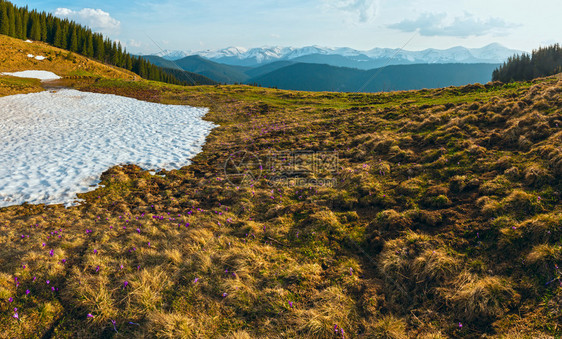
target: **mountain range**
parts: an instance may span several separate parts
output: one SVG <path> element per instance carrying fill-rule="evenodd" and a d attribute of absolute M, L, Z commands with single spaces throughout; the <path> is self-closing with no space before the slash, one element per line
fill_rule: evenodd
<path fill-rule="evenodd" d="M 393 65 L 371 70 L 363 70 L 319 64 L 296 63 L 252 78 L 247 82 L 258 84 L 262 86 L 282 89 L 316 91 L 357 92 L 369 92 L 392 91 L 465 85 L 471 83 L 486 83 L 490 81 L 492 71 L 500 64 L 431 64 Z"/>
<path fill-rule="evenodd" d="M 334 48 L 330 47 L 308 46 L 299 48 L 291 47 L 265 47 L 248 49 L 240 47 L 231 47 L 215 50 L 208 50 L 195 52 L 189 51 L 164 51 L 154 54 L 168 60 L 177 60 L 192 55 L 197 55 L 216 62 L 229 65 L 254 67 L 275 61 L 286 60 L 314 63 L 324 63 L 334 66 L 349 67 L 361 69 L 371 69 L 388 65 L 435 63 L 502 63 L 511 55 L 524 53 L 521 51 L 507 48 L 497 43 L 493 43 L 481 48 L 468 48 L 460 46 L 442 50 L 438 49 L 427 49 L 420 51 L 409 51 L 400 49 L 378 48 L 362 51 L 346 47 Z"/>
<path fill-rule="evenodd" d="M 471 83 L 485 83 L 490 81 L 493 70 L 511 56 L 524 52 L 506 48 L 496 43 L 479 48 L 454 47 L 446 50 L 428 49 L 421 51 L 408 51 L 397 49 L 374 48 L 368 51 L 360 51 L 350 48 L 333 48 L 310 46 L 301 48 L 283 47 L 268 47 L 247 49 L 236 47 L 201 52 L 163 51 L 157 55 L 142 56 L 157 66 L 176 70 L 175 75 L 184 78 L 176 72 L 181 70 L 198 74 L 215 82 L 228 84 L 243 83 L 292 90 L 327 91 L 375 91 L 404 90 L 465 85 Z"/>
<path fill-rule="evenodd" d="M 144 56 L 147 60 L 156 65 L 179 72 L 183 70 L 190 74 L 195 73 L 219 83 L 233 84 L 240 83 L 294 90 L 323 91 L 340 91 L 344 92 L 359 91 L 375 92 L 379 91 L 404 90 L 453 86 L 460 86 L 472 83 L 488 83 L 491 79 L 492 73 L 500 64 L 481 63 L 475 64 L 464 63 L 393 65 L 368 70 L 346 67 L 333 66 L 325 63 L 310 63 L 293 60 L 283 60 L 269 63 L 255 67 L 237 66 L 218 63 L 200 56 L 195 55 L 172 61 L 156 56 Z M 173 73 L 178 77 L 182 78 L 179 74 Z"/>

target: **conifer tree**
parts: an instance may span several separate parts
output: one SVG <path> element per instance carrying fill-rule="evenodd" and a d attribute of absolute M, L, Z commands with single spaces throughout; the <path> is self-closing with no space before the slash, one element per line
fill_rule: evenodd
<path fill-rule="evenodd" d="M 15 24 L 15 16 L 14 7 L 10 4 L 8 4 L 8 16 L 9 28 L 8 35 L 14 37 L 15 37 L 16 33 Z"/>
<path fill-rule="evenodd" d="M 69 50 L 73 52 L 78 52 L 78 42 L 77 31 L 75 27 L 73 27 L 70 39 Z"/>
<path fill-rule="evenodd" d="M 40 15 L 40 30 L 41 38 L 37 40 L 46 41 L 47 41 L 48 37 L 47 24 L 46 15 L 43 13 L 44 14 Z"/>
<path fill-rule="evenodd" d="M 14 36 L 19 39 L 22 39 L 23 37 L 22 21 L 22 17 L 19 11 L 16 11 L 15 14 L 15 34 Z"/>
<path fill-rule="evenodd" d="M 97 35 L 95 39 L 94 52 L 94 57 L 99 60 L 104 60 L 104 57 L 105 53 L 104 48 L 103 37 L 99 35 Z"/>
<path fill-rule="evenodd" d="M 92 58 L 94 55 L 94 48 L 93 37 L 90 33 L 88 36 L 87 43 L 86 54 L 84 54 L 90 58 Z"/>
<path fill-rule="evenodd" d="M 9 20 L 8 15 L 7 6 L 6 2 L 2 1 L 0 3 L 0 34 L 8 35 L 9 33 Z"/>
<path fill-rule="evenodd" d="M 34 15 L 31 19 L 31 26 L 30 33 L 28 37 L 35 41 L 40 41 L 41 39 L 41 34 L 40 21 L 38 17 Z"/>
<path fill-rule="evenodd" d="M 116 61 L 116 65 L 120 67 L 121 67 L 122 63 L 122 56 L 123 52 L 121 42 L 118 42 L 117 46 L 116 55 L 117 53 Z"/>
<path fill-rule="evenodd" d="M 22 19 L 22 38 L 27 38 L 28 36 L 28 29 L 29 15 L 27 11 L 26 10 L 23 14 Z"/>
<path fill-rule="evenodd" d="M 82 47 L 80 49 L 80 54 L 85 55 L 86 55 L 87 51 L 87 40 L 84 40 L 82 44 Z"/>
<path fill-rule="evenodd" d="M 57 22 L 54 29 L 53 46 L 61 48 L 62 46 L 62 38 L 63 40 L 62 34 L 62 30 L 61 26 L 59 22 Z"/>

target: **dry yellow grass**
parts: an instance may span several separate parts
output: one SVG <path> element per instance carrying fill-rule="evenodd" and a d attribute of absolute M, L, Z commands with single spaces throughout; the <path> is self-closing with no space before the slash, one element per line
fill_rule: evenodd
<path fill-rule="evenodd" d="M 559 191 L 562 84 L 552 78 L 528 83 L 376 94 L 291 92 L 245 86 L 180 87 L 145 81 L 104 80 L 74 83 L 78 89 L 129 96 L 151 101 L 211 107 L 206 118 L 221 125 L 212 131 L 203 150 L 188 167 L 153 176 L 133 165 L 111 168 L 102 175 L 102 187 L 82 196 L 85 205 L 70 208 L 23 205 L 0 209 L 0 299 L 0 325 L 8 337 L 169 337 L 280 338 L 381 337 L 491 337 L 505 333 L 534 337 L 561 335 L 560 243 L 562 218 Z M 334 174 L 320 172 L 308 177 L 338 179 L 332 188 L 309 185 L 273 187 L 267 176 L 248 187 L 227 184 L 223 169 L 228 155 L 243 148 L 263 156 L 275 151 L 297 150 L 338 151 L 340 171 Z M 62 229 L 61 239 L 50 233 Z M 21 322 L 12 317 L 17 307 Z"/>
<path fill-rule="evenodd" d="M 22 40 L 9 37 L 4 35 L 0 35 L 0 73 L 5 72 L 14 72 L 28 70 L 41 70 L 50 71 L 60 76 L 89 76 L 120 79 L 135 80 L 141 79 L 138 75 L 128 71 L 92 60 L 80 55 L 73 53 L 69 55 L 69 52 L 42 42 L 35 42 L 29 43 Z M 48 59 L 38 60 L 28 57 L 28 53 L 37 56 L 43 56 Z"/>

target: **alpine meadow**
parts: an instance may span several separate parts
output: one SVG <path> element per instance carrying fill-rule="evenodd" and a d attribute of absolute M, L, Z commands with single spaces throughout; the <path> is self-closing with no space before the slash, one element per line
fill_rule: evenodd
<path fill-rule="evenodd" d="M 478 0 L 468 7 L 442 2 L 445 9 L 410 18 L 399 4 L 382 1 L 312 1 L 286 4 L 200 1 L 129 2 L 0 1 L 0 338 L 561 338 L 562 332 L 562 52 L 558 43 L 516 20 L 523 8 L 507 9 L 505 16 Z M 357 31 L 394 34 L 373 50 L 363 46 L 373 43 Z M 266 44 L 265 40 L 299 47 L 222 48 L 216 46 Z M 308 10 L 310 23 L 293 23 L 283 16 Z M 350 47 L 319 47 L 327 40 L 334 46 L 346 41 Z"/>

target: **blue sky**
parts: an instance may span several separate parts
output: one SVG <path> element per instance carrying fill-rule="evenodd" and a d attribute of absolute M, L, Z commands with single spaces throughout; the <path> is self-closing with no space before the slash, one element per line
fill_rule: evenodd
<path fill-rule="evenodd" d="M 157 2 L 141 0 L 122 1 L 116 0 L 100 0 L 95 2 L 80 0 L 33 0 L 29 1 L 12 1 L 17 5 L 46 11 L 73 19 L 124 43 L 128 50 L 135 53 L 146 53 L 157 52 L 159 48 L 177 50 L 201 50 L 239 46 L 248 48 L 274 45 L 298 47 L 312 45 L 335 47 L 349 47 L 362 50 L 378 47 L 399 48 L 413 37 L 405 49 L 446 48 L 461 45 L 468 47 L 481 47 L 493 42 L 498 42 L 508 47 L 528 51 L 541 45 L 545 45 L 560 41 L 559 34 L 562 30 L 562 20 L 558 19 L 560 4 L 555 0 L 520 1 L 516 0 L 437 0 L 433 1 L 403 0 L 205 0 L 165 0 Z"/>

